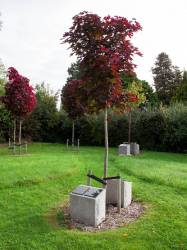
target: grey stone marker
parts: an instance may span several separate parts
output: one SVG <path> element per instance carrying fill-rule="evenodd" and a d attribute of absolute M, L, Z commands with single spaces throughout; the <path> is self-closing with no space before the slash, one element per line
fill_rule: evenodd
<path fill-rule="evenodd" d="M 84 185 L 79 185 L 75 190 L 70 193 L 70 213 L 71 219 L 77 221 L 86 225 L 95 226 L 99 225 L 105 218 L 106 210 L 106 190 L 101 188 L 92 187 Z"/>
<path fill-rule="evenodd" d="M 140 150 L 139 149 L 139 144 L 135 143 L 131 143 L 130 146 L 130 153 L 133 155 L 138 155 Z"/>
<path fill-rule="evenodd" d="M 118 200 L 118 185 L 119 179 L 110 179 L 112 180 L 107 180 L 106 195 L 106 203 L 109 204 L 117 204 Z M 131 204 L 132 198 L 132 182 L 128 182 L 128 181 L 121 180 L 121 206 L 122 208 L 126 208 Z"/>
<path fill-rule="evenodd" d="M 120 144 L 118 148 L 118 155 L 121 155 L 119 156 L 124 155 L 130 155 L 130 144 Z"/>

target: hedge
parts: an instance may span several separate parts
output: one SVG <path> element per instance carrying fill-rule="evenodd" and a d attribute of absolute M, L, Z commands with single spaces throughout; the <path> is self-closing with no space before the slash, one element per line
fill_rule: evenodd
<path fill-rule="evenodd" d="M 185 152 L 187 148 L 187 106 L 180 104 L 176 104 L 166 108 L 162 108 L 158 110 L 141 111 L 139 110 L 132 112 L 132 141 L 139 143 L 142 149 L 143 149 L 178 152 Z M 25 136 L 28 132 L 34 141 L 57 142 L 64 142 L 65 144 L 67 138 L 71 139 L 71 128 L 72 124 L 64 112 L 60 111 L 55 117 L 55 121 L 51 127 L 42 126 L 42 128 L 40 128 L 30 121 L 29 124 L 27 121 L 25 128 L 23 129 Z M 75 139 L 79 138 L 82 145 L 104 146 L 104 126 L 103 122 L 104 118 L 103 113 L 98 114 L 100 115 L 85 116 L 75 122 Z M 109 146 L 116 146 L 128 140 L 128 119 L 127 115 L 118 115 L 110 111 L 108 120 L 109 124 Z M 36 127 L 32 127 L 32 129 L 35 133 L 31 133 L 28 126 L 32 123 Z M 35 134 L 39 135 L 41 136 L 35 136 Z M 41 123 L 40 120 L 37 124 Z"/>

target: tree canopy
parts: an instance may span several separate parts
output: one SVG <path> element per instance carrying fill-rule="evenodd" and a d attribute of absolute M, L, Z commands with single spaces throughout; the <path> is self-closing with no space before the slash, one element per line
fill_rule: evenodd
<path fill-rule="evenodd" d="M 35 109 L 24 123 L 24 125 L 23 130 L 24 134 L 28 135 L 38 141 L 53 141 L 54 135 L 58 126 L 58 111 L 56 105 L 57 103 L 58 93 L 54 93 L 50 90 L 48 85 L 43 82 L 41 84 L 37 84 L 35 88 L 35 90 L 37 102 Z"/>
<path fill-rule="evenodd" d="M 158 56 L 152 69 L 153 77 L 157 95 L 159 100 L 164 104 L 169 104 L 172 98 L 175 94 L 177 88 L 180 84 L 181 80 L 181 73 L 178 67 L 172 65 L 172 63 L 169 57 L 166 53 L 162 52 Z"/>
<path fill-rule="evenodd" d="M 86 109 L 85 104 L 83 100 L 83 93 L 82 95 L 80 94 L 82 83 L 82 81 L 80 80 L 70 80 L 72 81 L 68 81 L 62 90 L 62 104 L 63 108 L 67 113 L 70 119 L 75 120 L 79 117 L 80 117 L 85 113 Z"/>
<path fill-rule="evenodd" d="M 176 94 L 173 99 L 180 102 L 184 102 L 187 103 L 187 71 L 184 71 L 183 74 L 183 78 L 180 85 L 179 85 L 177 89 Z"/>
<path fill-rule="evenodd" d="M 19 74 L 18 72 L 15 68 L 11 67 L 8 70 L 8 81 L 5 86 L 5 94 L 2 98 L 2 102 L 4 103 L 6 107 L 15 117 L 24 118 L 28 114 L 33 111 L 34 108 L 36 104 L 36 99 L 35 95 L 34 90 L 29 84 L 29 79 Z"/>
<path fill-rule="evenodd" d="M 125 90 L 129 89 L 129 86 L 131 86 L 133 82 L 136 82 L 140 88 L 139 92 L 144 95 L 146 100 L 143 104 L 143 106 L 149 106 L 153 107 L 158 105 L 158 100 L 157 96 L 155 92 L 151 86 L 148 82 L 144 80 L 140 80 L 136 75 L 132 76 L 127 76 L 129 75 L 124 74 L 124 72 L 121 73 L 122 86 L 124 90 Z M 141 104 L 140 102 L 139 104 Z"/>
<path fill-rule="evenodd" d="M 123 71 L 129 74 L 134 74 L 134 69 L 136 65 L 132 63 L 134 54 L 141 55 L 138 49 L 131 44 L 130 40 L 135 32 L 141 30 L 141 26 L 136 20 L 128 21 L 126 18 L 117 16 L 113 17 L 107 16 L 101 19 L 98 15 L 86 12 L 81 12 L 81 13 L 73 17 L 73 24 L 69 31 L 65 33 L 62 39 L 62 43 L 69 43 L 73 55 L 76 54 L 80 63 L 81 79 L 85 82 L 84 87 L 89 100 L 88 102 L 91 110 L 94 106 L 99 110 L 112 105 L 120 95 L 122 90 L 121 88 L 120 71 Z"/>

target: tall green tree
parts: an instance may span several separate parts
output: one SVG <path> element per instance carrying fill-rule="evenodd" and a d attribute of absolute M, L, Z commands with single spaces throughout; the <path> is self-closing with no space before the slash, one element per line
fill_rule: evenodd
<path fill-rule="evenodd" d="M 187 103 L 187 72 L 186 69 L 183 73 L 183 78 L 180 85 L 179 86 L 176 92 L 176 94 L 174 98 L 175 101 Z"/>
<path fill-rule="evenodd" d="M 10 135 L 10 132 L 12 124 L 11 120 L 11 116 L 7 109 L 6 109 L 4 105 L 0 100 L 0 141 L 4 141 L 7 140 Z M 7 80 L 6 77 L 6 71 L 4 66 L 2 62 L 0 60 L 0 97 L 1 99 L 3 95 L 4 97 L 5 91 L 5 85 Z"/>
<path fill-rule="evenodd" d="M 58 92 L 56 93 L 50 90 L 49 86 L 47 85 L 44 82 L 40 84 L 36 84 L 35 91 L 37 102 L 36 108 L 24 123 L 23 126 L 23 130 L 25 135 L 29 134 L 30 135 L 30 139 L 33 139 L 37 141 L 53 141 L 54 139 L 54 134 L 58 116 L 57 104 L 58 96 Z"/>
<path fill-rule="evenodd" d="M 180 86 L 183 78 L 182 71 L 178 68 L 180 67 L 174 66 L 173 67 L 173 72 L 174 76 L 173 83 L 173 87 L 171 91 L 172 98 L 173 97 L 176 95 L 176 91 Z"/>
<path fill-rule="evenodd" d="M 130 145 L 131 141 L 131 133 L 132 117 L 132 110 L 136 109 L 141 105 L 139 104 L 144 104 L 144 103 L 146 100 L 146 98 L 143 92 L 142 84 L 139 82 L 137 82 L 133 81 L 132 83 L 128 85 L 128 87 L 127 91 L 128 91 L 130 96 L 128 96 L 127 106 L 128 110 L 128 142 Z"/>
<path fill-rule="evenodd" d="M 72 80 L 79 80 L 81 77 L 80 66 L 79 62 L 75 62 L 77 63 L 72 63 L 70 67 L 68 69 L 68 75 L 67 82 L 71 81 Z"/>
<path fill-rule="evenodd" d="M 6 71 L 4 66 L 2 62 L 1 61 L 0 59 L 0 95 L 1 97 L 4 93 L 4 89 L 6 81 Z"/>
<path fill-rule="evenodd" d="M 158 99 L 157 95 L 151 86 L 148 82 L 144 80 L 140 80 L 140 82 L 142 86 L 142 93 L 143 91 L 145 98 L 146 96 L 146 100 L 145 103 L 141 106 L 152 107 L 157 107 L 159 102 Z"/>
<path fill-rule="evenodd" d="M 80 64 L 78 61 L 75 63 L 71 63 L 70 67 L 68 69 L 68 76 L 66 81 L 66 85 L 69 82 L 76 80 L 80 80 L 81 79 Z M 64 92 L 64 87 L 63 85 L 61 92 L 61 109 L 64 109 L 63 105 L 64 101 L 63 99 L 64 97 L 63 90 Z"/>
<path fill-rule="evenodd" d="M 82 99 L 80 93 L 79 93 L 82 86 L 82 81 L 80 80 L 71 80 L 66 83 L 62 90 L 62 95 L 63 107 L 67 114 L 70 119 L 71 119 L 72 123 L 72 147 L 74 147 L 75 127 L 75 121 L 80 117 L 84 115 L 85 111 L 85 106 L 82 102 Z"/>
<path fill-rule="evenodd" d="M 164 104 L 168 105 L 170 102 L 177 88 L 180 84 L 181 80 L 181 74 L 179 69 L 175 66 L 173 66 L 171 60 L 168 55 L 164 52 L 161 52 L 156 59 L 155 64 L 152 68 L 153 77 L 157 95 L 159 100 Z"/>
<path fill-rule="evenodd" d="M 128 89 L 129 86 L 134 82 L 139 83 L 141 86 L 141 92 L 146 98 L 146 102 L 143 103 L 143 106 L 149 106 L 153 107 L 158 106 L 158 98 L 155 92 L 151 86 L 148 82 L 144 80 L 141 80 L 135 75 L 130 76 L 125 74 L 123 73 L 125 72 L 121 73 L 122 86 L 124 90 Z M 141 103 L 140 104 L 141 106 Z"/>

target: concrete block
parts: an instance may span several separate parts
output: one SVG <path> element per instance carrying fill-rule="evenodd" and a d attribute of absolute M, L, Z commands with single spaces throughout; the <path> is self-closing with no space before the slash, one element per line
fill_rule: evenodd
<path fill-rule="evenodd" d="M 138 155 L 140 150 L 139 149 L 139 144 L 135 143 L 131 143 L 130 146 L 130 153 L 133 155 Z"/>
<path fill-rule="evenodd" d="M 118 200 L 118 179 L 110 179 L 112 180 L 107 180 L 106 197 L 106 203 L 109 204 L 117 204 Z M 122 180 L 121 183 L 121 206 L 124 208 L 128 207 L 131 203 L 132 199 L 132 182 L 130 182 Z"/>
<path fill-rule="evenodd" d="M 99 225 L 105 218 L 106 210 L 106 190 L 101 188 L 92 187 L 84 185 L 80 185 L 80 186 L 76 188 L 73 192 L 70 193 L 70 215 L 73 220 L 77 221 L 86 225 L 95 226 Z"/>
<path fill-rule="evenodd" d="M 120 144 L 118 148 L 118 155 L 130 155 L 130 144 Z"/>
<path fill-rule="evenodd" d="M 121 201 L 122 207 L 126 208 L 131 204 L 132 198 L 132 182 L 124 181 L 122 181 L 121 196 L 122 200 Z"/>

